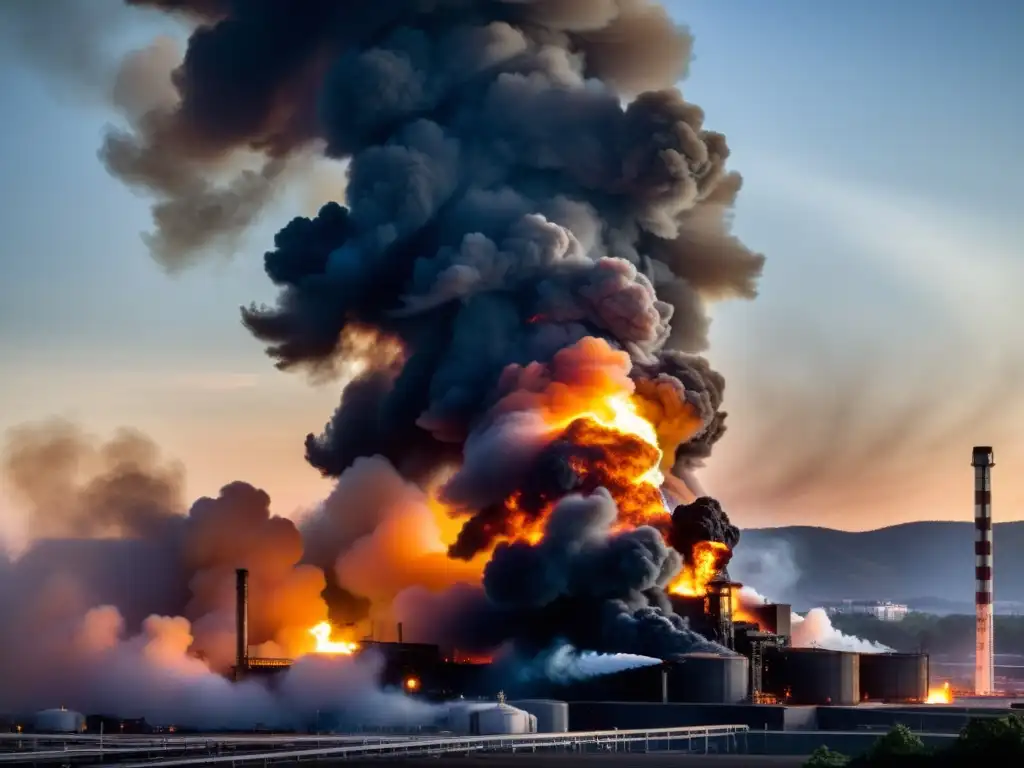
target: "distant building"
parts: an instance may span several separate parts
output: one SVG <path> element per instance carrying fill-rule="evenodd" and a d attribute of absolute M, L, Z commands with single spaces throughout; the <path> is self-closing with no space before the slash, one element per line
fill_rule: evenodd
<path fill-rule="evenodd" d="M 843 614 L 853 614 L 870 615 L 882 621 L 897 622 L 903 620 L 908 612 L 908 606 L 904 604 L 898 604 L 886 601 L 870 601 L 844 600 L 840 603 L 825 606 L 827 611 L 830 615 Z"/>

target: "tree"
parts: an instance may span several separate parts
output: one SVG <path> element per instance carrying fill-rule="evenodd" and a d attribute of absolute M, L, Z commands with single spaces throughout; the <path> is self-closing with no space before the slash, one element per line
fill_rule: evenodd
<path fill-rule="evenodd" d="M 1006 717 L 996 718 L 974 718 L 969 721 L 954 744 L 948 749 L 948 754 L 959 762 L 969 760 L 980 760 L 993 767 L 1013 761 L 1018 765 L 1024 760 L 1024 722 L 1017 714 Z"/>
<path fill-rule="evenodd" d="M 824 745 L 817 748 L 811 755 L 808 760 L 804 763 L 803 768 L 844 768 L 850 763 L 849 758 L 842 754 L 831 750 Z"/>

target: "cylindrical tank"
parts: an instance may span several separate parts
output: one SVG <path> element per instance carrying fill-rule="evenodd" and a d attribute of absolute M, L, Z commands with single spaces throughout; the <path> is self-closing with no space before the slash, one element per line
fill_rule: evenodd
<path fill-rule="evenodd" d="M 724 656 L 711 653 L 691 653 L 673 657 L 669 662 L 669 701 L 707 703 L 738 703 L 745 700 L 749 693 L 749 660 L 741 655 Z"/>
<path fill-rule="evenodd" d="M 860 691 L 861 699 L 867 701 L 894 702 L 922 702 L 927 699 L 929 687 L 929 657 L 925 654 L 902 654 L 898 653 L 880 654 L 863 653 L 860 657 Z"/>
<path fill-rule="evenodd" d="M 440 724 L 442 728 L 458 734 L 467 735 L 471 733 L 471 717 L 476 712 L 495 706 L 494 701 L 486 702 L 456 701 L 449 704 Z"/>
<path fill-rule="evenodd" d="M 37 732 L 46 733 L 77 733 L 85 730 L 85 718 L 81 713 L 61 708 L 45 710 L 37 713 L 34 718 L 34 727 Z"/>
<path fill-rule="evenodd" d="M 474 711 L 470 716 L 470 734 L 483 736 L 492 735 L 537 733 L 537 718 L 529 713 L 506 704 L 493 704 L 487 708 Z"/>
<path fill-rule="evenodd" d="M 518 708 L 536 717 L 538 733 L 563 733 L 568 732 L 569 722 L 569 708 L 567 702 L 547 699 L 530 699 L 509 702 L 511 706 Z"/>
<path fill-rule="evenodd" d="M 822 705 L 851 706 L 860 702 L 860 654 L 812 648 L 788 648 L 766 649 L 764 653 L 763 690 L 776 696 L 781 700 L 794 705 Z"/>

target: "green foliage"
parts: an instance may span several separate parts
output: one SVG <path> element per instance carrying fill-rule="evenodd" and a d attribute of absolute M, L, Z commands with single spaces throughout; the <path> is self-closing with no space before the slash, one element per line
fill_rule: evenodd
<path fill-rule="evenodd" d="M 949 751 L 953 755 L 961 759 L 976 759 L 988 761 L 1001 761 L 1015 758 L 1019 761 L 1024 759 L 1024 722 L 1017 714 L 1006 717 L 998 718 L 983 718 L 971 719 Z"/>
<path fill-rule="evenodd" d="M 925 747 L 921 739 L 904 724 L 897 724 L 886 734 L 875 742 L 869 753 L 869 759 L 875 760 L 899 756 L 917 755 L 925 753 Z"/>
<path fill-rule="evenodd" d="M 824 747 L 816 751 L 804 768 L 831 768 L 838 765 L 847 768 L 962 768 L 973 765 L 977 768 L 998 768 L 1024 765 L 1024 720 L 1015 715 L 999 718 L 979 718 L 971 720 L 951 747 L 931 753 L 919 738 L 904 725 L 898 725 L 878 740 L 869 752 L 850 761 Z"/>
<path fill-rule="evenodd" d="M 819 747 L 812 753 L 807 761 L 803 764 L 803 768 L 844 768 L 850 763 L 849 758 L 842 754 L 831 750 L 825 745 Z"/>

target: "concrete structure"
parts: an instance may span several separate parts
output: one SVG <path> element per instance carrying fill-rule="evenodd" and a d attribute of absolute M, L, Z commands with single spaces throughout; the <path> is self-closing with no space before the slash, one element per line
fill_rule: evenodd
<path fill-rule="evenodd" d="M 569 707 L 567 702 L 547 699 L 528 699 L 509 702 L 511 706 L 518 708 L 536 717 L 538 733 L 564 733 L 568 731 L 569 723 Z"/>
<path fill-rule="evenodd" d="M 958 734 L 971 719 L 1004 717 L 1012 712 L 1009 706 L 968 707 L 955 705 L 916 705 L 898 706 L 863 704 L 856 706 L 838 706 L 730 705 L 675 703 L 571 702 L 569 706 L 571 730 L 596 730 L 712 726 L 717 724 L 736 723 L 749 727 L 752 733 L 787 731 L 806 732 L 810 731 L 833 732 L 859 731 L 879 736 L 901 722 L 919 733 Z"/>
<path fill-rule="evenodd" d="M 56 733 L 65 734 L 82 732 L 85 728 L 85 717 L 81 713 L 61 708 L 40 711 L 34 716 L 33 725 L 35 731 L 41 733 Z"/>
<path fill-rule="evenodd" d="M 781 702 L 797 705 L 857 705 L 860 701 L 860 654 L 811 648 L 796 648 L 788 647 L 765 649 L 764 656 L 763 683 L 765 692 L 772 694 Z"/>
<path fill-rule="evenodd" d="M 993 554 L 991 492 L 991 468 L 995 466 L 993 449 L 989 446 L 974 446 L 972 454 L 972 464 L 974 468 L 975 544 L 976 566 L 975 570 L 976 584 L 976 634 L 975 695 L 990 695 L 993 691 L 994 661 L 993 612 Z"/>
<path fill-rule="evenodd" d="M 744 702 L 749 696 L 749 660 L 743 655 L 725 656 L 708 653 L 691 653 L 673 657 L 667 665 L 669 697 L 670 701 L 677 701 L 728 704 Z"/>
<path fill-rule="evenodd" d="M 929 657 L 925 654 L 912 654 L 890 653 L 881 654 L 865 653 L 860 656 L 860 692 L 862 701 L 913 703 L 922 703 L 927 699 L 929 687 Z"/>

